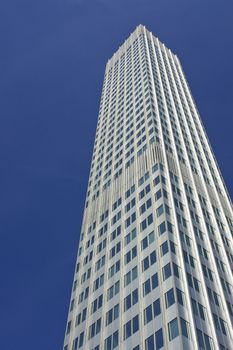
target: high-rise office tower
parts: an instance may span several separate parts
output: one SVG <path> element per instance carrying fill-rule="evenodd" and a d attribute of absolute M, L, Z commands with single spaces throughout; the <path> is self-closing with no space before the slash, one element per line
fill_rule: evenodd
<path fill-rule="evenodd" d="M 232 278 L 233 258 L 232 245 L 233 223 L 231 202 L 187 83 L 179 59 L 141 24 L 136 29 L 107 63 L 104 80 L 83 220 L 64 344 L 64 350 L 88 349 L 97 350 L 210 349 L 233 349 L 233 282 Z"/>

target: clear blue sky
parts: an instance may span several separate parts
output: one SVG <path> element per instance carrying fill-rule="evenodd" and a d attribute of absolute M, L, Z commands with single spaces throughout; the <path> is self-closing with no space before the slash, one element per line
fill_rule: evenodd
<path fill-rule="evenodd" d="M 232 196 L 233 190 L 232 140 L 233 120 L 233 48 L 232 44 L 233 30 L 233 4 L 231 0 L 220 1 L 210 0 L 39 0 L 2 0 L 0 15 L 1 59 L 0 68 L 0 186 L 0 232 L 1 238 L 0 259 L 1 273 L 0 302 L 0 350 L 61 350 L 73 275 L 78 240 L 95 130 L 105 62 L 140 22 L 144 24 L 180 57 L 187 77 L 227 185 Z"/>

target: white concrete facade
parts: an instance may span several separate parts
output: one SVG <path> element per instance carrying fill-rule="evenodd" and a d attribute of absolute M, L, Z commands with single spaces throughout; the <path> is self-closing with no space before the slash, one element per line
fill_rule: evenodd
<path fill-rule="evenodd" d="M 233 349 L 233 281 L 232 277 L 233 261 L 233 219 L 231 202 L 196 108 L 178 58 L 141 24 L 136 29 L 107 63 L 104 80 L 90 174 L 69 311 L 63 350 L 89 349 L 94 350 L 130 349 L 135 350 L 174 349 Z"/>

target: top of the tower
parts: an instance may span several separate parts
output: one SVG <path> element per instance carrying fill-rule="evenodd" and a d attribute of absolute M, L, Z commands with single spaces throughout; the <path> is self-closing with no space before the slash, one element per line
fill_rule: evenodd
<path fill-rule="evenodd" d="M 121 56 L 128 49 L 141 34 L 144 34 L 149 40 L 153 38 L 161 48 L 163 50 L 170 50 L 165 47 L 164 43 L 161 42 L 152 32 L 148 30 L 146 26 L 142 24 L 139 24 L 134 30 L 127 38 L 123 43 L 112 56 L 108 61 L 107 63 L 107 67 L 109 67 L 117 61 L 120 55 Z"/>

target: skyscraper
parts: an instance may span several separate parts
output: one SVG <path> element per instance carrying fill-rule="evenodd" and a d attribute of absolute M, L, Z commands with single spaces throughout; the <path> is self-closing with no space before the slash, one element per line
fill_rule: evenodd
<path fill-rule="evenodd" d="M 176 349 L 233 349 L 233 282 L 232 278 L 233 258 L 232 246 L 233 222 L 231 202 L 178 58 L 141 24 L 136 29 L 107 63 L 104 80 L 94 147 L 77 259 L 63 350 L 89 349 L 94 350 L 126 349 L 131 350 Z"/>

